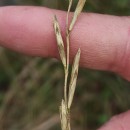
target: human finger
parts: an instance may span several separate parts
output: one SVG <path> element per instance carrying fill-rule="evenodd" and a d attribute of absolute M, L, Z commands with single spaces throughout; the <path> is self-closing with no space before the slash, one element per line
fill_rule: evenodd
<path fill-rule="evenodd" d="M 128 111 L 126 112 L 121 114 L 113 117 L 111 120 L 102 127 L 99 129 L 97 130 L 130 130 L 130 122 L 129 124 L 130 118 L 130 111 Z"/>
<path fill-rule="evenodd" d="M 71 34 L 71 53 L 70 51 L 71 58 L 74 56 L 78 48 L 80 47 L 82 52 L 80 65 L 87 68 L 103 70 L 107 70 L 115 72 L 121 75 L 126 79 L 130 80 L 130 25 L 130 17 L 123 17 L 106 15 L 90 13 L 83 13 L 79 18 Z M 57 49 L 53 26 L 53 15 L 57 15 L 59 22 L 61 26 L 63 37 L 65 39 L 65 33 L 66 12 L 41 7 L 15 6 L 10 7 L 0 7 L 0 45 L 11 49 L 19 52 L 34 56 L 51 57 L 58 57 L 58 51 Z"/>

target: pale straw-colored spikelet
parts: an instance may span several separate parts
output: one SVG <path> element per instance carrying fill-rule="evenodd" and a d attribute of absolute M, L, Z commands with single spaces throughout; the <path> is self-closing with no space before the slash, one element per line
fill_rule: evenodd
<path fill-rule="evenodd" d="M 57 19 L 55 15 L 54 20 L 54 22 L 53 23 L 56 37 L 58 48 L 61 59 L 64 66 L 65 68 L 66 66 L 66 58 L 64 46 L 63 39 L 62 39 L 60 27 Z"/>
<path fill-rule="evenodd" d="M 73 0 L 69 0 L 69 3 L 68 12 L 69 14 L 72 4 Z"/>
<path fill-rule="evenodd" d="M 80 58 L 81 50 L 79 49 L 74 59 L 74 62 L 72 67 L 71 78 L 69 86 L 68 102 L 68 108 L 70 109 L 73 99 L 76 86 L 76 84 L 78 73 L 79 64 Z"/>
<path fill-rule="evenodd" d="M 60 114 L 61 124 L 62 130 L 71 130 L 70 123 L 70 110 L 73 99 L 76 86 L 76 84 L 78 73 L 79 64 L 81 51 L 79 48 L 78 51 L 74 59 L 72 68 L 71 77 L 69 85 L 69 89 L 67 86 L 68 82 L 69 66 L 69 58 L 70 46 L 69 48 L 70 42 L 70 32 L 71 32 L 76 21 L 78 17 L 81 12 L 86 1 L 87 0 L 79 0 L 72 19 L 70 25 L 69 24 L 69 18 L 70 10 L 72 6 L 73 0 L 69 0 L 69 5 L 66 20 L 66 42 L 67 48 L 65 53 L 65 50 L 63 41 L 59 24 L 57 19 L 55 15 L 53 23 L 54 25 L 54 27 L 57 43 L 60 56 L 61 59 L 64 67 L 65 76 L 64 87 L 64 100 L 63 98 L 61 103 L 60 110 Z M 67 93 L 68 91 L 68 95 Z"/>
<path fill-rule="evenodd" d="M 74 15 L 71 22 L 69 29 L 70 32 L 72 30 L 77 19 L 83 8 L 85 4 L 86 0 L 79 0 L 77 6 L 75 10 Z"/>
<path fill-rule="evenodd" d="M 67 107 L 64 100 L 62 100 L 60 110 L 60 114 L 61 122 L 62 130 L 66 130 L 67 124 L 68 123 L 67 116 Z"/>

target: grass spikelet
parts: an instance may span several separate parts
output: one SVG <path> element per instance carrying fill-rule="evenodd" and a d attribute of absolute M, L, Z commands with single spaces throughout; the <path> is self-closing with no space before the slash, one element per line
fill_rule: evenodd
<path fill-rule="evenodd" d="M 62 39 L 60 27 L 57 19 L 55 15 L 54 20 L 54 22 L 53 23 L 56 37 L 58 48 L 61 59 L 64 66 L 65 68 L 66 66 L 66 58 L 64 46 L 63 39 Z"/>
<path fill-rule="evenodd" d="M 73 2 L 73 0 L 69 0 L 69 5 L 67 15 L 67 22 L 66 22 L 68 25 L 68 16 Z"/>
<path fill-rule="evenodd" d="M 61 124 L 62 130 L 71 130 L 70 123 L 70 110 L 73 99 L 76 86 L 77 77 L 78 75 L 78 71 L 80 58 L 80 54 L 81 52 L 79 48 L 74 60 L 72 68 L 71 77 L 69 85 L 69 89 L 67 85 L 68 83 L 69 65 L 69 61 L 70 43 L 70 33 L 78 17 L 78 16 L 82 10 L 84 5 L 86 1 L 87 0 L 79 0 L 79 1 L 76 8 L 73 18 L 69 26 L 69 15 L 70 11 L 73 1 L 74 0 L 69 0 L 69 5 L 67 13 L 66 22 L 66 46 L 67 44 L 66 54 L 65 52 L 63 40 L 61 34 L 60 28 L 56 16 L 54 18 L 54 28 L 57 42 L 58 48 L 60 55 L 64 68 L 65 77 L 64 82 L 64 98 L 62 100 L 60 108 L 60 114 Z M 67 93 L 68 91 L 68 95 Z"/>
<path fill-rule="evenodd" d="M 78 74 L 79 62 L 80 58 L 81 50 L 79 49 L 74 59 L 74 62 L 72 67 L 71 78 L 69 86 L 69 90 L 68 101 L 68 108 L 70 109 L 73 99 L 76 86 L 76 83 Z"/>
<path fill-rule="evenodd" d="M 66 124 L 68 124 L 67 121 L 68 123 L 67 116 L 67 108 L 64 100 L 62 100 L 60 110 L 60 114 L 61 122 L 62 130 L 66 130 L 66 129 L 68 125 Z"/>
<path fill-rule="evenodd" d="M 74 15 L 71 22 L 69 29 L 70 32 L 72 30 L 74 26 L 76 21 L 77 21 L 77 19 L 83 8 L 85 4 L 86 0 L 79 0 L 75 11 L 74 14 Z"/>

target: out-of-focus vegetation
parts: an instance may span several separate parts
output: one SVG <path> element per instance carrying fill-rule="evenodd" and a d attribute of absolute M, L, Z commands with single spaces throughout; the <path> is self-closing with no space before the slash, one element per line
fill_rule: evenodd
<path fill-rule="evenodd" d="M 64 77 L 62 65 L 54 59 L 48 59 L 29 57 L 10 51 L 6 49 L 0 48 L 0 130 L 60 130 L 60 125 L 58 117 L 58 107 L 60 103 L 62 95 L 63 89 L 63 79 Z M 86 69 L 80 69 L 76 93 L 72 109 L 72 119 L 73 129 L 78 130 L 94 130 L 96 129 L 105 122 L 110 119 L 111 116 L 127 110 L 130 108 L 130 83 L 129 83 L 118 76 L 112 73 L 95 71 Z M 90 12 L 104 13 L 118 15 L 130 15 L 130 0 L 88 0 L 84 10 Z M 6 5 L 30 5 L 45 6 L 47 7 L 65 10 L 67 9 L 67 0 L 4 0 L 0 1 L 1 6 Z"/>

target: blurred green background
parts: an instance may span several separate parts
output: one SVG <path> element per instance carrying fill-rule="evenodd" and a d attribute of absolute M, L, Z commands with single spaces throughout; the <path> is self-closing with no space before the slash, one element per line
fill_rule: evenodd
<path fill-rule="evenodd" d="M 64 78 L 62 65 L 57 60 L 53 59 L 46 59 L 35 57 L 30 57 L 10 51 L 1 47 L 0 50 L 0 130 L 60 130 L 60 125 L 59 120 L 58 111 L 62 96 L 63 92 L 63 80 Z M 71 114 L 72 118 L 72 128 L 75 130 L 95 130 L 105 122 L 110 119 L 110 117 L 116 114 L 126 111 L 130 108 L 130 83 L 124 80 L 120 77 L 112 73 L 85 69 L 80 68 L 79 76 L 78 80 L 77 87 Z M 88 1 L 84 9 L 84 11 L 90 12 L 103 13 L 118 15 L 130 15 L 130 0 L 86 0 Z M 57 9 L 66 10 L 68 4 L 67 0 L 1 0 L 0 3 L 1 6 L 8 5 L 31 5 L 44 6 Z M 73 10 L 77 2 L 78 1 L 74 0 Z"/>

